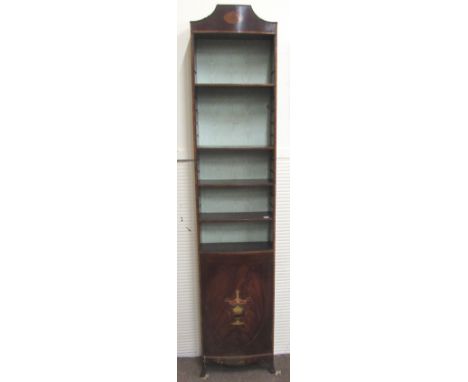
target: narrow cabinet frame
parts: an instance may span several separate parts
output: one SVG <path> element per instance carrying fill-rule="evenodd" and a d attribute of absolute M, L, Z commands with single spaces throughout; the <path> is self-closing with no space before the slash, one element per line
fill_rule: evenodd
<path fill-rule="evenodd" d="M 241 365 L 256 363 L 265 365 L 270 372 L 274 373 L 274 287 L 275 263 L 277 116 L 277 23 L 266 21 L 257 16 L 250 5 L 217 5 L 212 14 L 203 19 L 191 22 L 191 43 L 192 118 L 197 232 L 197 250 L 200 285 L 202 344 L 202 369 L 201 376 L 205 376 L 208 364 Z M 221 179 L 211 179 L 210 172 L 228 174 Z M 200 165 L 203 169 L 204 179 L 200 178 Z M 244 178 L 236 178 L 240 172 Z M 209 195 L 218 195 L 210 200 Z M 212 319 L 220 316 L 219 322 Z M 224 158 L 217 162 L 215 158 Z"/>

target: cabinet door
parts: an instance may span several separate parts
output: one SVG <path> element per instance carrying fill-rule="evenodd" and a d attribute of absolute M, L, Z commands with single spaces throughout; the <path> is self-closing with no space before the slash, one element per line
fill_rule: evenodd
<path fill-rule="evenodd" d="M 273 259 L 271 254 L 260 254 L 256 255 L 207 255 L 202 258 L 202 294 L 204 331 L 204 352 L 206 356 L 221 356 L 267 354 L 272 353 L 273 347 Z"/>

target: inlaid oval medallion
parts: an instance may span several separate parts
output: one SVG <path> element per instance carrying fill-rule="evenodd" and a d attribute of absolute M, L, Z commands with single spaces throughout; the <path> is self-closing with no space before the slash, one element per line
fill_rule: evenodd
<path fill-rule="evenodd" d="M 230 24 L 236 24 L 240 22 L 242 17 L 241 16 L 240 14 L 234 11 L 230 11 L 224 15 L 224 21 Z"/>

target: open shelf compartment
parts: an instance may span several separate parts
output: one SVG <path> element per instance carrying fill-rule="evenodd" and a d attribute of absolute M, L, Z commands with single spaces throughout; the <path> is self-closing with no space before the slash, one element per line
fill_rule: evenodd
<path fill-rule="evenodd" d="M 200 181 L 223 180 L 244 180 L 269 181 L 272 173 L 272 152 L 265 150 L 246 151 L 242 152 L 228 150 L 228 151 L 199 152 L 198 173 Z"/>
<path fill-rule="evenodd" d="M 195 71 L 196 75 L 195 80 L 196 84 L 202 83 L 216 84 L 220 83 L 245 84 L 271 84 L 273 79 L 273 60 L 272 51 L 273 39 L 269 36 L 265 36 L 261 38 L 252 38 L 248 36 L 233 38 L 214 38 L 214 36 L 204 35 L 197 35 L 195 41 Z"/>
<path fill-rule="evenodd" d="M 245 89 L 241 88 L 200 88 L 196 93 L 197 146 L 207 147 L 218 146 L 273 147 L 273 111 L 272 103 L 274 98 L 270 89 L 258 88 Z"/>
<path fill-rule="evenodd" d="M 272 199 L 271 189 L 264 187 L 256 188 L 200 188 L 199 197 L 199 202 L 200 214 L 215 213 L 254 213 L 266 211 L 271 211 Z"/>
<path fill-rule="evenodd" d="M 201 224 L 201 243 L 205 244 L 208 243 L 236 242 L 265 242 L 270 241 L 270 224 L 269 220 L 264 222 L 227 222 L 216 224 Z"/>

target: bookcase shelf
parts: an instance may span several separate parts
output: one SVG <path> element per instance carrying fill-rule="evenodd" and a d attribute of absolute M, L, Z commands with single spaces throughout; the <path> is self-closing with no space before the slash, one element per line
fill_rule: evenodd
<path fill-rule="evenodd" d="M 273 185 L 273 182 L 271 180 L 255 179 L 224 179 L 222 180 L 199 180 L 199 186 L 202 187 L 222 188 L 231 187 L 268 187 Z"/>
<path fill-rule="evenodd" d="M 198 146 L 197 149 L 200 152 L 213 152 L 217 151 L 221 152 L 225 152 L 248 151 L 273 151 L 275 147 L 271 146 Z"/>
<path fill-rule="evenodd" d="M 272 213 L 268 211 L 261 212 L 251 212 L 229 213 L 200 213 L 200 221 L 206 223 L 234 222 L 244 222 L 267 221 L 272 221 Z"/>
<path fill-rule="evenodd" d="M 248 5 L 217 5 L 212 14 L 201 20 L 191 22 L 192 97 L 196 210 L 197 216 L 197 242 L 201 292 L 203 377 L 208 363 L 239 365 L 257 362 L 269 365 L 269 369 L 274 371 L 273 356 L 274 266 L 276 189 L 276 128 L 277 70 L 276 66 L 277 24 L 260 19 Z"/>
<path fill-rule="evenodd" d="M 269 89 L 273 89 L 274 85 L 270 83 L 261 84 L 247 83 L 198 83 L 194 85 L 198 89 L 208 89 L 212 88 L 213 89 L 219 88 L 248 89 L 254 88 Z"/>
<path fill-rule="evenodd" d="M 259 253 L 264 254 L 273 252 L 273 247 L 271 242 L 247 242 L 241 243 L 235 242 L 237 243 L 213 243 L 201 244 L 200 249 L 200 254 L 252 254 Z"/>

